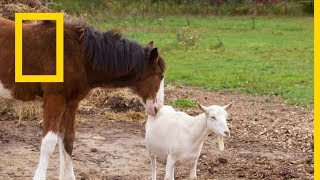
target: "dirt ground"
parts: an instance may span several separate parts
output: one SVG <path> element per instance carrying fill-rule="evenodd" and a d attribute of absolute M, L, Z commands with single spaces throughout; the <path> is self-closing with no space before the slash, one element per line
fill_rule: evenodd
<path fill-rule="evenodd" d="M 217 179 L 313 179 L 313 109 L 290 106 L 285 104 L 281 98 L 274 96 L 261 96 L 233 93 L 211 93 L 199 88 L 182 86 L 166 86 L 166 100 L 167 104 L 179 98 L 188 98 L 206 105 L 216 104 L 223 105 L 235 100 L 235 105 L 229 112 L 229 125 L 231 132 L 231 137 L 225 141 L 225 151 L 221 152 L 217 148 L 214 135 L 209 136 L 205 142 L 197 168 L 198 178 L 202 180 Z M 74 167 L 77 179 L 106 179 L 121 180 L 150 179 L 150 164 L 144 144 L 144 129 L 146 117 L 139 109 L 127 103 L 122 107 L 130 107 L 127 112 L 111 112 L 104 112 L 104 105 L 108 104 L 112 107 L 117 106 L 109 98 L 90 106 L 86 103 L 82 104 L 78 112 L 77 137 L 74 150 L 73 159 Z M 35 121 L 19 121 L 10 114 L 3 113 L 0 117 L 0 179 L 31 179 L 35 170 L 39 156 L 39 150 L 41 138 L 41 124 Z M 48 172 L 48 179 L 58 179 L 59 165 L 59 154 L 56 148 L 55 154 L 51 157 Z M 188 166 L 178 165 L 175 171 L 176 179 L 188 179 Z M 164 164 L 158 161 L 158 178 L 163 179 L 164 173 Z M 193 115 L 201 112 L 196 108 L 181 109 L 182 110 Z M 84 102 L 97 99 L 97 97 L 90 95 Z M 126 113 L 135 116 L 124 116 Z"/>

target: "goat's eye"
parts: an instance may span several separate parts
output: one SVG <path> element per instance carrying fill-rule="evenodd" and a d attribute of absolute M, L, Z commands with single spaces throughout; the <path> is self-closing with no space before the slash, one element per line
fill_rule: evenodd
<path fill-rule="evenodd" d="M 211 119 L 215 120 L 216 118 L 213 116 L 211 116 Z"/>

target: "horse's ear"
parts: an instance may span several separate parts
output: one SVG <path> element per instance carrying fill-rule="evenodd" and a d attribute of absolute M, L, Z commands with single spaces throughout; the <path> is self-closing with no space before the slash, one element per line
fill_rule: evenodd
<path fill-rule="evenodd" d="M 223 107 L 225 110 L 229 110 L 234 104 L 233 100 L 232 102 L 227 105 L 223 106 Z"/>
<path fill-rule="evenodd" d="M 153 48 L 153 41 L 151 41 L 147 44 L 146 48 L 148 52 L 151 52 Z"/>
<path fill-rule="evenodd" d="M 150 54 L 149 58 L 150 62 L 157 62 L 159 58 L 159 54 L 157 48 L 156 48 L 152 49 L 152 51 L 150 53 Z"/>

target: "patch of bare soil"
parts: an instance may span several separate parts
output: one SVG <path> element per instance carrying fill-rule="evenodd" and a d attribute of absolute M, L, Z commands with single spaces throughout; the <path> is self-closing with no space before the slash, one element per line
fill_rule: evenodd
<path fill-rule="evenodd" d="M 281 98 L 274 96 L 261 96 L 233 93 L 210 93 L 199 88 L 180 86 L 176 87 L 166 86 L 166 105 L 178 98 L 188 98 L 206 105 L 216 104 L 223 105 L 235 100 L 235 105 L 229 112 L 229 125 L 231 132 L 231 137 L 225 141 L 225 151 L 221 152 L 217 149 L 214 135 L 208 137 L 204 145 L 198 165 L 197 172 L 199 179 L 313 179 L 313 109 L 290 106 L 285 104 Z M 146 117 L 141 110 L 131 107 L 130 102 L 136 102 L 132 95 L 125 96 L 114 94 L 109 96 L 95 92 L 83 101 L 78 113 L 77 136 L 73 157 L 74 167 L 77 179 L 115 179 L 121 180 L 150 179 L 150 164 L 144 144 L 144 128 Z M 8 114 L 0 114 L 0 152 L 1 156 L 0 171 L 0 179 L 31 179 L 36 168 L 39 155 L 39 150 L 41 138 L 41 124 L 34 121 L 19 121 Z M 51 158 L 48 173 L 48 179 L 57 179 L 59 170 L 59 154 L 57 150 Z M 188 167 L 178 165 L 175 172 L 176 179 L 188 179 Z M 164 167 L 163 163 L 158 163 L 158 178 L 162 179 L 164 175 Z M 192 115 L 200 113 L 197 108 L 182 109 Z M 126 114 L 135 112 L 140 115 L 134 119 L 126 119 Z M 114 114 L 111 119 L 109 113 Z M 137 102 L 136 107 L 141 106 Z"/>

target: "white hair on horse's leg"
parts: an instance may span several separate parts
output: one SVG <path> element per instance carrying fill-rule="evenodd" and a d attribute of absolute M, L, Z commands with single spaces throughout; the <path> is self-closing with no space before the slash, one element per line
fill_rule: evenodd
<path fill-rule="evenodd" d="M 163 104 L 164 102 L 164 78 L 163 78 L 160 84 L 159 91 L 158 89 L 157 96 L 157 100 L 160 100 Z"/>
<path fill-rule="evenodd" d="M 74 173 L 72 162 L 72 160 L 70 156 L 66 151 L 64 147 L 63 140 L 64 139 L 60 136 L 58 139 L 59 148 L 60 154 L 60 169 L 59 180 L 67 179 L 70 180 L 74 180 L 76 179 Z"/>
<path fill-rule="evenodd" d="M 55 147 L 58 142 L 58 138 L 57 134 L 51 131 L 49 131 L 42 140 L 40 154 L 40 158 L 37 169 L 33 178 L 33 180 L 41 180 L 46 179 L 46 174 L 49 162 L 49 156 L 53 154 Z"/>

